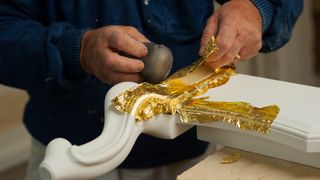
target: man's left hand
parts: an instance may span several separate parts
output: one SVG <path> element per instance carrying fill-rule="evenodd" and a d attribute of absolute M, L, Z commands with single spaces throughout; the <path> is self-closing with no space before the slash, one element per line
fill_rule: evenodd
<path fill-rule="evenodd" d="M 241 60 L 241 61 L 246 60 L 258 54 L 258 53 L 262 46 L 262 19 L 260 14 L 258 10 L 253 3 L 249 0 L 232 0 L 222 5 L 208 20 L 205 28 L 202 35 L 201 41 L 201 45 L 199 53 L 201 56 L 203 52 L 206 45 L 212 36 L 216 36 L 216 41 L 219 48 L 217 52 L 209 56 L 206 61 L 206 65 L 210 66 L 211 68 L 215 68 L 219 67 Z"/>

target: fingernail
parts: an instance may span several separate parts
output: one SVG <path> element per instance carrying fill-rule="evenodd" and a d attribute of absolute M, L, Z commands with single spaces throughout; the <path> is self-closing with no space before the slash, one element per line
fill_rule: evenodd
<path fill-rule="evenodd" d="M 141 72 L 144 68 L 144 64 L 143 61 L 139 60 L 139 66 L 141 68 L 139 68 Z"/>
<path fill-rule="evenodd" d="M 148 52 L 148 51 L 147 47 L 143 44 L 142 43 L 143 47 L 143 53 L 145 56 Z"/>

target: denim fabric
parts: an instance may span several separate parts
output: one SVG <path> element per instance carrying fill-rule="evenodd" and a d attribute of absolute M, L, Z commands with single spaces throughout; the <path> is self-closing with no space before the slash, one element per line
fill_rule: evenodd
<path fill-rule="evenodd" d="M 274 13 L 271 24 L 269 28 L 264 35 L 263 42 L 263 46 L 261 50 L 261 52 L 268 52 L 276 50 L 283 46 L 284 44 L 288 42 L 291 36 L 293 27 L 296 22 L 298 16 L 302 13 L 303 7 L 303 1 L 299 0 L 269 0 L 273 5 L 275 8 Z"/>
<path fill-rule="evenodd" d="M 192 63 L 198 57 L 199 41 L 207 19 L 213 13 L 213 5 L 211 0 L 136 0 L 45 0 L 0 0 L 0 83 L 27 90 L 30 96 L 24 115 L 24 122 L 33 137 L 45 144 L 57 137 L 65 137 L 74 144 L 82 144 L 95 138 L 101 133 L 103 125 L 103 116 L 104 97 L 110 86 L 102 83 L 93 76 L 86 74 L 80 66 L 79 57 L 81 37 L 86 30 L 107 25 L 129 25 L 135 27 L 152 41 L 164 44 L 172 49 L 174 58 L 173 71 Z M 173 140 L 162 140 L 154 137 L 143 135 L 139 137 L 131 153 L 122 167 L 148 167 L 173 162 L 178 160 L 197 156 L 205 150 L 206 143 L 196 140 L 196 133 L 193 129 Z M 302 0 L 270 0 L 267 6 L 258 1 L 254 1 L 264 19 L 263 53 L 274 50 L 282 46 L 290 37 L 293 26 L 302 8 Z M 264 8 L 272 7 L 273 11 L 269 11 Z"/>

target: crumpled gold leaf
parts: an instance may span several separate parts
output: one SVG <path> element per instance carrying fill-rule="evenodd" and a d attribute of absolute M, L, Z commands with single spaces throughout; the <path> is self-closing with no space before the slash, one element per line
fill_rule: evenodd
<path fill-rule="evenodd" d="M 222 162 L 220 163 L 223 164 L 228 164 L 233 163 L 239 160 L 241 157 L 240 153 L 236 152 L 232 152 L 234 153 L 230 153 L 230 156 L 224 157 Z"/>
<path fill-rule="evenodd" d="M 205 50 L 203 57 L 191 65 L 181 69 L 159 84 L 142 83 L 133 88 L 127 90 L 119 94 L 112 102 L 115 108 L 120 111 L 130 113 L 134 115 L 138 121 L 143 120 L 148 120 L 154 116 L 162 113 L 171 114 L 179 113 L 181 121 L 185 123 L 198 123 L 222 121 L 235 125 L 240 128 L 246 130 L 253 130 L 262 133 L 267 133 L 271 124 L 279 112 L 279 108 L 275 105 L 259 108 L 253 106 L 248 103 L 242 102 L 217 102 L 209 101 L 204 98 L 194 98 L 205 93 L 210 89 L 225 84 L 229 80 L 232 75 L 236 74 L 235 65 L 230 65 L 218 68 L 213 70 L 203 65 L 203 63 L 207 57 L 218 50 L 218 48 L 213 37 Z"/>

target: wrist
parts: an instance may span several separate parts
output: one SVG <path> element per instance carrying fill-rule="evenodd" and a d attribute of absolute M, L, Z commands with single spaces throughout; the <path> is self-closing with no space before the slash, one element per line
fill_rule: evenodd
<path fill-rule="evenodd" d="M 87 74 L 83 69 L 80 64 L 80 56 L 81 52 L 80 48 L 81 44 L 81 41 L 83 34 L 86 30 L 72 29 L 67 31 L 66 31 L 62 37 L 57 41 L 57 46 L 60 52 L 60 55 L 62 59 L 63 63 L 64 74 L 65 76 L 74 78 L 77 77 L 83 77 L 87 75 Z"/>
<path fill-rule="evenodd" d="M 85 64 L 85 51 L 87 48 L 89 37 L 92 30 L 87 30 L 89 31 L 84 32 L 81 39 L 80 52 L 80 64 L 83 70 L 89 74 L 91 73 L 88 70 L 88 69 Z"/>
<path fill-rule="evenodd" d="M 274 7 L 272 3 L 268 0 L 250 0 L 257 9 L 260 15 L 262 22 L 262 33 L 264 34 L 269 28 L 272 22 L 272 20 L 274 12 Z"/>

